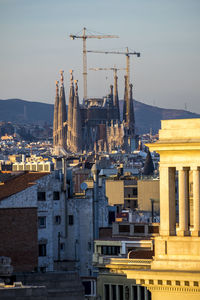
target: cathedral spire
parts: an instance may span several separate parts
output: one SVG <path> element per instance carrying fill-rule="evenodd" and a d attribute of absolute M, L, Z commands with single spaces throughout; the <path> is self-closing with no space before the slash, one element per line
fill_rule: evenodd
<path fill-rule="evenodd" d="M 59 106 L 60 123 L 61 126 L 64 122 L 66 122 L 67 118 L 66 113 L 66 103 L 65 96 L 64 83 L 64 79 L 63 75 L 64 71 L 62 69 L 60 72 L 61 77 L 60 80 L 61 85 L 60 83 L 60 89 Z"/>
<path fill-rule="evenodd" d="M 67 118 L 66 113 L 66 105 L 65 96 L 64 83 L 64 79 L 63 75 L 64 71 L 61 70 L 60 73 L 61 76 L 60 81 L 60 92 L 58 108 L 58 124 L 59 136 L 59 140 L 58 144 L 65 149 L 66 147 L 66 122 Z"/>
<path fill-rule="evenodd" d="M 73 119 L 73 112 L 74 96 L 74 92 L 73 75 L 73 70 L 70 70 L 70 91 L 69 95 L 68 112 L 68 127 L 67 140 L 67 144 L 69 149 L 72 141 L 72 135 Z"/>
<path fill-rule="evenodd" d="M 117 118 L 119 122 L 120 120 L 120 114 L 119 105 L 118 90 L 118 83 L 117 85 L 118 78 L 116 74 L 114 77 L 114 106 L 116 107 L 117 111 Z"/>
<path fill-rule="evenodd" d="M 132 134 L 136 133 L 135 132 L 135 122 L 134 109 L 134 105 L 133 101 L 132 92 L 133 85 L 131 83 L 129 86 L 130 103 L 130 118 L 129 116 L 130 122 L 130 126 L 132 130 Z"/>
<path fill-rule="evenodd" d="M 113 85 L 110 85 L 110 95 L 112 106 L 113 104 Z"/>
<path fill-rule="evenodd" d="M 53 143 L 54 147 L 57 145 L 58 141 L 58 111 L 59 95 L 59 84 L 58 86 L 59 82 L 58 81 L 54 82 L 56 83 L 56 92 L 54 108 L 54 113 L 53 130 Z"/>
<path fill-rule="evenodd" d="M 123 109 L 123 119 L 126 123 L 127 119 L 126 116 L 127 118 L 126 112 L 127 114 L 127 103 L 126 105 L 127 101 L 128 94 L 127 87 L 127 77 L 125 74 L 124 78 L 125 82 L 124 92 L 124 96 Z"/>
<path fill-rule="evenodd" d="M 73 134 L 73 147 L 72 147 L 74 152 L 78 152 L 82 150 L 82 134 L 81 121 L 81 117 L 79 104 L 78 89 L 78 83 L 76 79 L 75 84 L 75 92 L 73 110 L 73 126 L 72 130 Z"/>

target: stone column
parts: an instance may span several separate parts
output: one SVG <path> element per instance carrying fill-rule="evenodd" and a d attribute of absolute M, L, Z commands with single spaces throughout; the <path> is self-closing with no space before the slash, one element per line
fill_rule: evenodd
<path fill-rule="evenodd" d="M 160 235 L 167 236 L 175 235 L 176 231 L 176 220 L 175 201 L 175 168 L 169 167 L 164 165 L 160 165 Z"/>
<path fill-rule="evenodd" d="M 192 168 L 193 174 L 193 221 L 194 225 L 192 233 L 192 236 L 200 236 L 200 175 L 198 167 L 194 168 Z"/>
<path fill-rule="evenodd" d="M 112 288 L 110 283 L 109 286 L 109 299 L 112 299 Z"/>
<path fill-rule="evenodd" d="M 137 294 L 137 300 L 141 300 L 141 288 L 138 284 L 137 288 L 137 292 L 138 296 Z"/>
<path fill-rule="evenodd" d="M 116 300 L 120 300 L 119 297 L 119 287 L 120 286 L 116 285 Z"/>
<path fill-rule="evenodd" d="M 188 207 L 189 203 L 188 190 L 188 168 L 180 167 L 178 169 L 178 176 L 179 196 L 179 227 L 177 233 L 177 235 L 181 236 L 185 236 L 189 235 L 188 224 Z"/>

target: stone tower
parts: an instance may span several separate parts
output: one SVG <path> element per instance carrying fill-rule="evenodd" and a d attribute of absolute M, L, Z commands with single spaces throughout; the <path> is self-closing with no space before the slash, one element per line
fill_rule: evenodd
<path fill-rule="evenodd" d="M 132 93 L 132 89 L 133 85 L 131 83 L 128 87 L 127 82 L 127 76 L 123 76 L 125 77 L 125 82 L 124 101 L 123 110 L 124 130 L 124 148 L 126 152 L 131 152 L 135 150 L 136 146 L 135 124 L 134 110 Z"/>
<path fill-rule="evenodd" d="M 118 86 L 117 82 L 118 78 L 116 74 L 114 77 L 114 96 L 113 100 L 114 104 L 114 108 L 115 106 L 117 110 L 117 118 L 119 122 L 120 120 L 120 112 L 119 105 L 118 90 Z"/>
<path fill-rule="evenodd" d="M 73 72 L 71 69 L 70 74 L 71 72 L 70 81 L 70 91 L 69 95 L 68 112 L 68 123 L 67 140 L 67 146 L 69 150 L 71 147 L 72 136 L 73 120 L 73 112 L 74 96 L 74 91 L 73 76 Z"/>
<path fill-rule="evenodd" d="M 109 104 L 113 105 L 113 85 L 110 85 L 110 95 L 111 103 Z"/>
<path fill-rule="evenodd" d="M 65 96 L 64 83 L 63 72 L 65 71 L 60 71 L 61 76 L 60 83 L 60 91 L 58 107 L 58 146 L 66 150 L 66 142 L 67 134 L 66 136 L 67 128 L 66 123 L 67 119 L 66 112 L 66 105 Z"/>
<path fill-rule="evenodd" d="M 127 86 L 127 77 L 125 74 L 124 78 L 125 82 L 124 83 L 124 95 L 123 110 L 123 121 L 126 122 L 126 103 L 128 95 Z"/>
<path fill-rule="evenodd" d="M 72 143 L 73 143 L 71 148 L 73 152 L 80 152 L 82 149 L 82 133 L 81 118 L 79 102 L 78 91 L 78 84 L 76 80 L 75 83 L 75 93 L 73 105 L 73 119 L 72 138 Z"/>
<path fill-rule="evenodd" d="M 129 125 L 129 127 L 131 130 L 132 137 L 134 137 L 135 133 L 135 123 L 134 108 L 132 93 L 132 90 L 133 86 L 131 83 L 129 86 L 129 95 L 130 99 L 129 103 L 130 107 Z"/>
<path fill-rule="evenodd" d="M 59 88 L 58 83 L 60 82 L 56 81 L 56 92 L 54 108 L 54 113 L 53 130 L 53 146 L 56 147 L 58 142 L 58 111 L 59 95 Z"/>

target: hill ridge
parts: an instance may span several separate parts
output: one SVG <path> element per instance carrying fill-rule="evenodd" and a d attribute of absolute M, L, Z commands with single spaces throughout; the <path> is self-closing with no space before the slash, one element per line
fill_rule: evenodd
<path fill-rule="evenodd" d="M 53 115 L 54 105 L 42 102 L 24 100 L 17 98 L 10 99 L 0 100 L 0 121 L 12 122 L 27 123 L 44 124 L 45 122 L 49 124 L 53 124 Z M 137 132 L 140 134 L 149 132 L 150 127 L 155 134 L 160 128 L 160 121 L 164 119 L 171 119 L 200 118 L 200 114 L 195 113 L 187 111 L 180 109 L 171 109 L 163 108 L 156 106 L 150 105 L 134 99 L 134 105 L 136 125 Z M 123 101 L 124 100 L 120 100 L 120 109 L 122 114 Z"/>

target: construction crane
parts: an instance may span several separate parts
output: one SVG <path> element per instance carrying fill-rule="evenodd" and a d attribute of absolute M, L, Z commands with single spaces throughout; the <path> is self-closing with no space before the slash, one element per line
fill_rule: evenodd
<path fill-rule="evenodd" d="M 117 76 L 117 71 L 120 70 L 126 70 L 126 68 L 119 68 L 113 67 L 111 68 L 90 68 L 89 70 L 97 71 L 102 70 L 106 70 L 104 71 L 109 70 L 110 70 L 114 72 L 114 77 Z"/>
<path fill-rule="evenodd" d="M 86 44 L 86 40 L 89 38 L 103 39 L 104 38 L 117 38 L 120 36 L 114 35 L 87 35 L 86 33 L 86 29 L 84 26 L 82 35 L 76 35 L 70 34 L 70 38 L 73 40 L 79 38 L 83 40 L 83 79 L 84 95 L 84 99 L 87 99 L 87 55 Z"/>
<path fill-rule="evenodd" d="M 128 46 L 126 49 L 126 52 L 114 51 L 103 51 L 89 50 L 86 52 L 92 53 L 96 53 L 113 54 L 122 54 L 126 56 L 126 67 L 127 83 L 127 91 L 129 91 L 129 90 L 128 86 L 129 88 L 130 76 L 130 55 L 137 55 L 135 56 L 140 57 L 140 53 L 138 52 L 129 52 Z"/>

